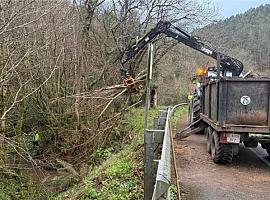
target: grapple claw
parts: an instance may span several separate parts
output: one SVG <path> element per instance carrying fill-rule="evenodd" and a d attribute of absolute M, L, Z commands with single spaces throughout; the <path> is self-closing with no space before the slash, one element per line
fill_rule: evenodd
<path fill-rule="evenodd" d="M 127 86 L 129 92 L 137 92 L 139 91 L 139 87 L 137 86 L 139 86 L 137 81 L 129 75 L 128 75 L 124 81 L 123 82 L 124 85 Z"/>

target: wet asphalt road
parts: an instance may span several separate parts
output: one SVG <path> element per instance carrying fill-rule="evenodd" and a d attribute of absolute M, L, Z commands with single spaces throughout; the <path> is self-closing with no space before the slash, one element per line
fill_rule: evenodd
<path fill-rule="evenodd" d="M 270 159 L 265 151 L 261 147 L 253 148 L 246 148 L 241 145 L 240 148 L 239 155 L 234 157 L 232 164 L 226 165 L 218 165 L 213 162 L 206 150 L 206 139 L 204 135 L 193 135 L 185 139 L 174 141 L 175 148 L 176 162 L 178 174 L 179 175 L 178 179 L 181 189 L 181 196 L 183 200 L 262 200 L 270 199 L 270 163 Z"/>
<path fill-rule="evenodd" d="M 183 140 L 174 140 L 176 163 L 178 175 L 178 179 L 181 189 L 181 194 L 182 200 L 252 200 L 263 200 L 270 199 L 270 159 L 265 150 L 260 147 L 254 148 L 246 148 L 241 144 L 239 154 L 233 158 L 233 163 L 228 165 L 218 165 L 213 162 L 206 150 L 206 137 L 203 135 L 193 135 Z M 177 126 L 177 131 L 181 130 L 185 125 L 186 118 L 184 115 Z"/>

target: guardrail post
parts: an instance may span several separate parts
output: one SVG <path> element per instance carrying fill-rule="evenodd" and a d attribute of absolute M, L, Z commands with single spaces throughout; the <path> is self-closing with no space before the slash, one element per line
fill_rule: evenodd
<path fill-rule="evenodd" d="M 158 149 L 159 143 L 154 143 L 154 149 L 153 147 L 154 151 L 154 159 L 157 159 L 158 155 Z M 155 117 L 154 120 L 153 125 L 153 129 L 156 130 L 160 130 L 159 126 L 158 125 L 158 117 Z M 156 174 L 157 168 L 157 162 L 155 162 L 154 165 L 154 174 Z"/>
<path fill-rule="evenodd" d="M 154 162 L 153 164 L 154 158 L 154 151 L 153 136 L 153 132 L 147 131 L 145 133 L 145 151 L 144 170 L 144 199 L 146 200 L 150 200 L 152 197 L 153 192 L 154 188 L 154 171 L 153 173 L 154 167 Z"/>
<path fill-rule="evenodd" d="M 167 113 L 167 109 L 161 109 L 160 111 L 159 109 L 158 118 L 158 129 L 160 130 L 164 130 L 166 125 L 167 115 L 168 111 Z"/>

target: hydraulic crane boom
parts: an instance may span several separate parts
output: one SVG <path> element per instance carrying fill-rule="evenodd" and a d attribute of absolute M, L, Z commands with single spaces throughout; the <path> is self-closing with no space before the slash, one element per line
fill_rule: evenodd
<path fill-rule="evenodd" d="M 141 39 L 136 43 L 127 49 L 124 53 L 121 60 L 121 71 L 126 74 L 128 74 L 128 70 L 123 66 L 148 44 L 154 40 L 158 35 L 163 34 L 176 40 L 206 55 L 218 60 L 218 55 L 220 58 L 220 64 L 223 70 L 232 72 L 232 76 L 239 76 L 243 70 L 243 63 L 236 59 L 228 56 L 222 53 L 217 51 L 214 49 L 203 43 L 198 39 L 192 36 L 188 33 L 179 28 L 174 26 L 168 21 L 161 21 L 152 29 Z"/>

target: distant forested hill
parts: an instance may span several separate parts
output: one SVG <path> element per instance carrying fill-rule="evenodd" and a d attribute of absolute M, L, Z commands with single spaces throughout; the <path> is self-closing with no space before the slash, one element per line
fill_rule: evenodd
<path fill-rule="evenodd" d="M 220 51 L 238 59 L 244 63 L 244 73 L 251 69 L 265 73 L 270 74 L 270 3 L 257 8 L 251 9 L 244 13 L 233 16 L 225 20 L 218 21 L 200 29 L 195 30 L 192 34 L 200 37 L 202 41 Z M 180 43 L 174 46 L 166 56 L 161 61 L 158 66 L 159 69 L 157 77 L 159 86 L 160 102 L 170 102 L 172 105 L 176 101 L 186 101 L 186 96 L 191 90 L 191 78 L 195 71 L 196 67 L 202 66 L 206 67 L 215 65 L 216 61 Z"/>
<path fill-rule="evenodd" d="M 261 71 L 270 71 L 270 7 L 270 3 L 265 5 L 251 9 L 244 13 L 233 16 L 227 19 L 207 26 L 199 30 L 195 31 L 195 35 L 201 37 L 203 41 L 208 41 L 211 45 L 216 47 L 220 50 L 225 52 L 235 57 L 240 59 L 245 65 L 247 69 L 252 68 Z"/>

